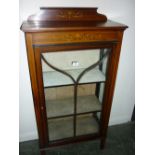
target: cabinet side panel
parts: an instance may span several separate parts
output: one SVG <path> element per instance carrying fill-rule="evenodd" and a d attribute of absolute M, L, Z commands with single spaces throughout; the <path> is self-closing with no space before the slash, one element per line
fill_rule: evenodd
<path fill-rule="evenodd" d="M 46 147 L 48 144 L 48 135 L 47 120 L 46 108 L 45 103 L 45 97 L 44 93 L 43 78 L 42 72 L 41 57 L 41 52 L 39 48 L 35 49 L 34 47 L 34 55 L 36 67 L 36 71 L 38 87 L 38 94 L 40 103 L 39 106 L 41 109 L 40 113 L 43 121 L 42 122 L 43 131 L 44 135 L 44 140 Z"/>
<path fill-rule="evenodd" d="M 107 80 L 105 84 L 105 88 L 103 102 L 102 112 L 101 116 L 102 120 L 101 125 L 101 148 L 103 148 L 105 143 L 105 139 L 106 137 L 107 131 L 109 120 L 111 109 L 113 98 L 114 91 L 116 78 L 118 66 L 120 53 L 122 41 L 123 34 L 122 30 L 119 34 L 119 39 L 118 37 L 119 42 L 118 43 L 113 45 L 112 53 L 110 55 L 108 64 L 107 73 Z"/>
<path fill-rule="evenodd" d="M 38 129 L 39 139 L 40 146 L 41 148 L 44 147 L 45 142 L 43 132 L 42 123 L 42 119 L 40 114 L 39 97 L 37 82 L 36 71 L 35 61 L 34 57 L 34 53 L 32 43 L 32 34 L 28 33 L 25 34 L 25 35 L 27 51 L 27 55 L 29 68 L 30 77 L 31 81 L 31 85 L 33 97 L 35 112 L 37 124 Z"/>

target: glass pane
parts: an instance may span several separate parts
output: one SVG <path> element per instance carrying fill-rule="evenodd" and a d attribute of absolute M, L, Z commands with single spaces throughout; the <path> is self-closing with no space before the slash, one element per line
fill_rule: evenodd
<path fill-rule="evenodd" d="M 103 57 L 103 59 L 102 63 L 99 68 L 100 68 L 100 70 L 105 76 L 105 80 L 107 75 L 108 62 L 110 54 L 112 50 L 113 49 L 107 48 L 104 49 L 101 49 L 100 56 L 101 57 Z M 101 103 L 103 99 L 104 89 L 105 83 L 103 82 L 104 83 L 99 83 L 95 86 L 97 86 L 96 89 L 96 97 L 97 95 L 100 101 Z M 105 57 L 104 55 L 105 53 Z"/>
<path fill-rule="evenodd" d="M 75 123 L 77 123 L 76 128 L 76 136 L 85 135 L 89 134 L 98 133 L 99 131 L 99 126 L 98 121 L 97 123 L 95 116 L 94 118 L 93 114 L 87 114 L 83 115 L 80 115 L 76 117 L 77 122 Z"/>
<path fill-rule="evenodd" d="M 74 104 L 74 100 L 73 95 L 74 91 L 73 86 L 65 86 L 67 87 L 62 87 L 50 88 L 44 89 L 45 97 L 46 106 L 47 118 L 56 117 L 64 116 L 73 114 Z"/>
<path fill-rule="evenodd" d="M 62 118 L 52 119 L 48 120 L 48 124 L 49 136 L 49 140 L 51 141 L 63 139 L 73 137 L 73 117 L 64 117 L 66 118 Z"/>
<path fill-rule="evenodd" d="M 96 84 L 87 84 L 83 85 L 79 85 L 78 88 L 77 95 L 78 93 L 77 102 L 77 112 L 78 114 L 90 112 L 96 111 L 100 111 L 101 109 L 101 105 L 98 99 L 95 95 Z"/>

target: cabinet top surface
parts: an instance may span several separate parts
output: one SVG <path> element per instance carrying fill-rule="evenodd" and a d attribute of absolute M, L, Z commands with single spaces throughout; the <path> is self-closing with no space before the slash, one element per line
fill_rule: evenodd
<path fill-rule="evenodd" d="M 99 29 L 120 30 L 124 30 L 128 27 L 126 25 L 122 24 L 109 20 L 106 19 L 108 18 L 104 15 L 97 13 L 97 8 L 48 8 L 42 7 L 44 8 L 40 8 L 40 12 L 34 15 L 29 16 L 27 20 L 28 21 L 24 21 L 21 27 L 21 30 L 25 32 L 40 32 L 55 31 L 59 31 L 78 30 L 95 30 Z"/>

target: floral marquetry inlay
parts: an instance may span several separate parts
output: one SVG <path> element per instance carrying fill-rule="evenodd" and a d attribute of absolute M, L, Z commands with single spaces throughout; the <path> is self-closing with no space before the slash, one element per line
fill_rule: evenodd
<path fill-rule="evenodd" d="M 105 22 L 107 21 L 107 17 L 104 15 L 98 14 L 97 12 L 97 8 L 60 8 L 62 9 L 54 8 L 50 8 L 42 7 L 38 13 L 30 16 L 28 17 L 28 21 L 34 22 L 39 21 L 45 21 L 43 22 L 52 21 L 96 21 Z"/>
<path fill-rule="evenodd" d="M 69 18 L 67 19 L 76 18 L 80 18 L 84 16 L 82 12 L 74 10 L 63 10 L 65 11 L 61 11 L 58 13 L 58 17 L 63 18 Z"/>
<path fill-rule="evenodd" d="M 101 41 L 109 41 L 109 40 L 117 38 L 117 37 L 116 33 L 110 32 L 103 32 L 87 31 L 89 32 L 85 31 L 87 32 L 66 32 L 68 33 L 62 32 L 45 33 L 44 33 L 41 35 L 35 34 L 33 37 L 33 42 L 39 44 L 43 44 L 45 41 L 47 44 L 64 43 L 73 43 L 84 42 Z M 108 36 L 110 37 L 107 37 Z"/>

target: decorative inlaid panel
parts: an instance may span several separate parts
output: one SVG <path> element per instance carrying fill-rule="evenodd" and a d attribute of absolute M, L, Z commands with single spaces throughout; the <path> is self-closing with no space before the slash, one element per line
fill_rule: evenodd
<path fill-rule="evenodd" d="M 33 35 L 33 43 L 36 44 L 54 44 L 61 43 L 59 44 L 66 43 L 64 44 L 71 43 L 90 42 L 99 41 L 113 41 L 117 40 L 117 33 L 108 31 L 110 32 L 96 31 L 90 31 L 80 32 L 76 31 L 78 32 L 57 32 L 47 33 L 37 34 L 37 33 Z"/>
<path fill-rule="evenodd" d="M 58 15 L 56 15 L 60 18 L 70 19 L 73 18 L 79 18 L 84 17 L 84 14 L 82 12 L 75 10 L 65 10 L 67 11 L 62 11 L 58 12 Z"/>
<path fill-rule="evenodd" d="M 107 17 L 105 15 L 97 13 L 97 8 L 60 8 L 62 9 L 57 8 L 53 8 L 41 7 L 39 13 L 29 16 L 28 21 L 34 22 L 35 21 L 67 21 L 99 21 L 105 22 L 107 21 Z"/>

